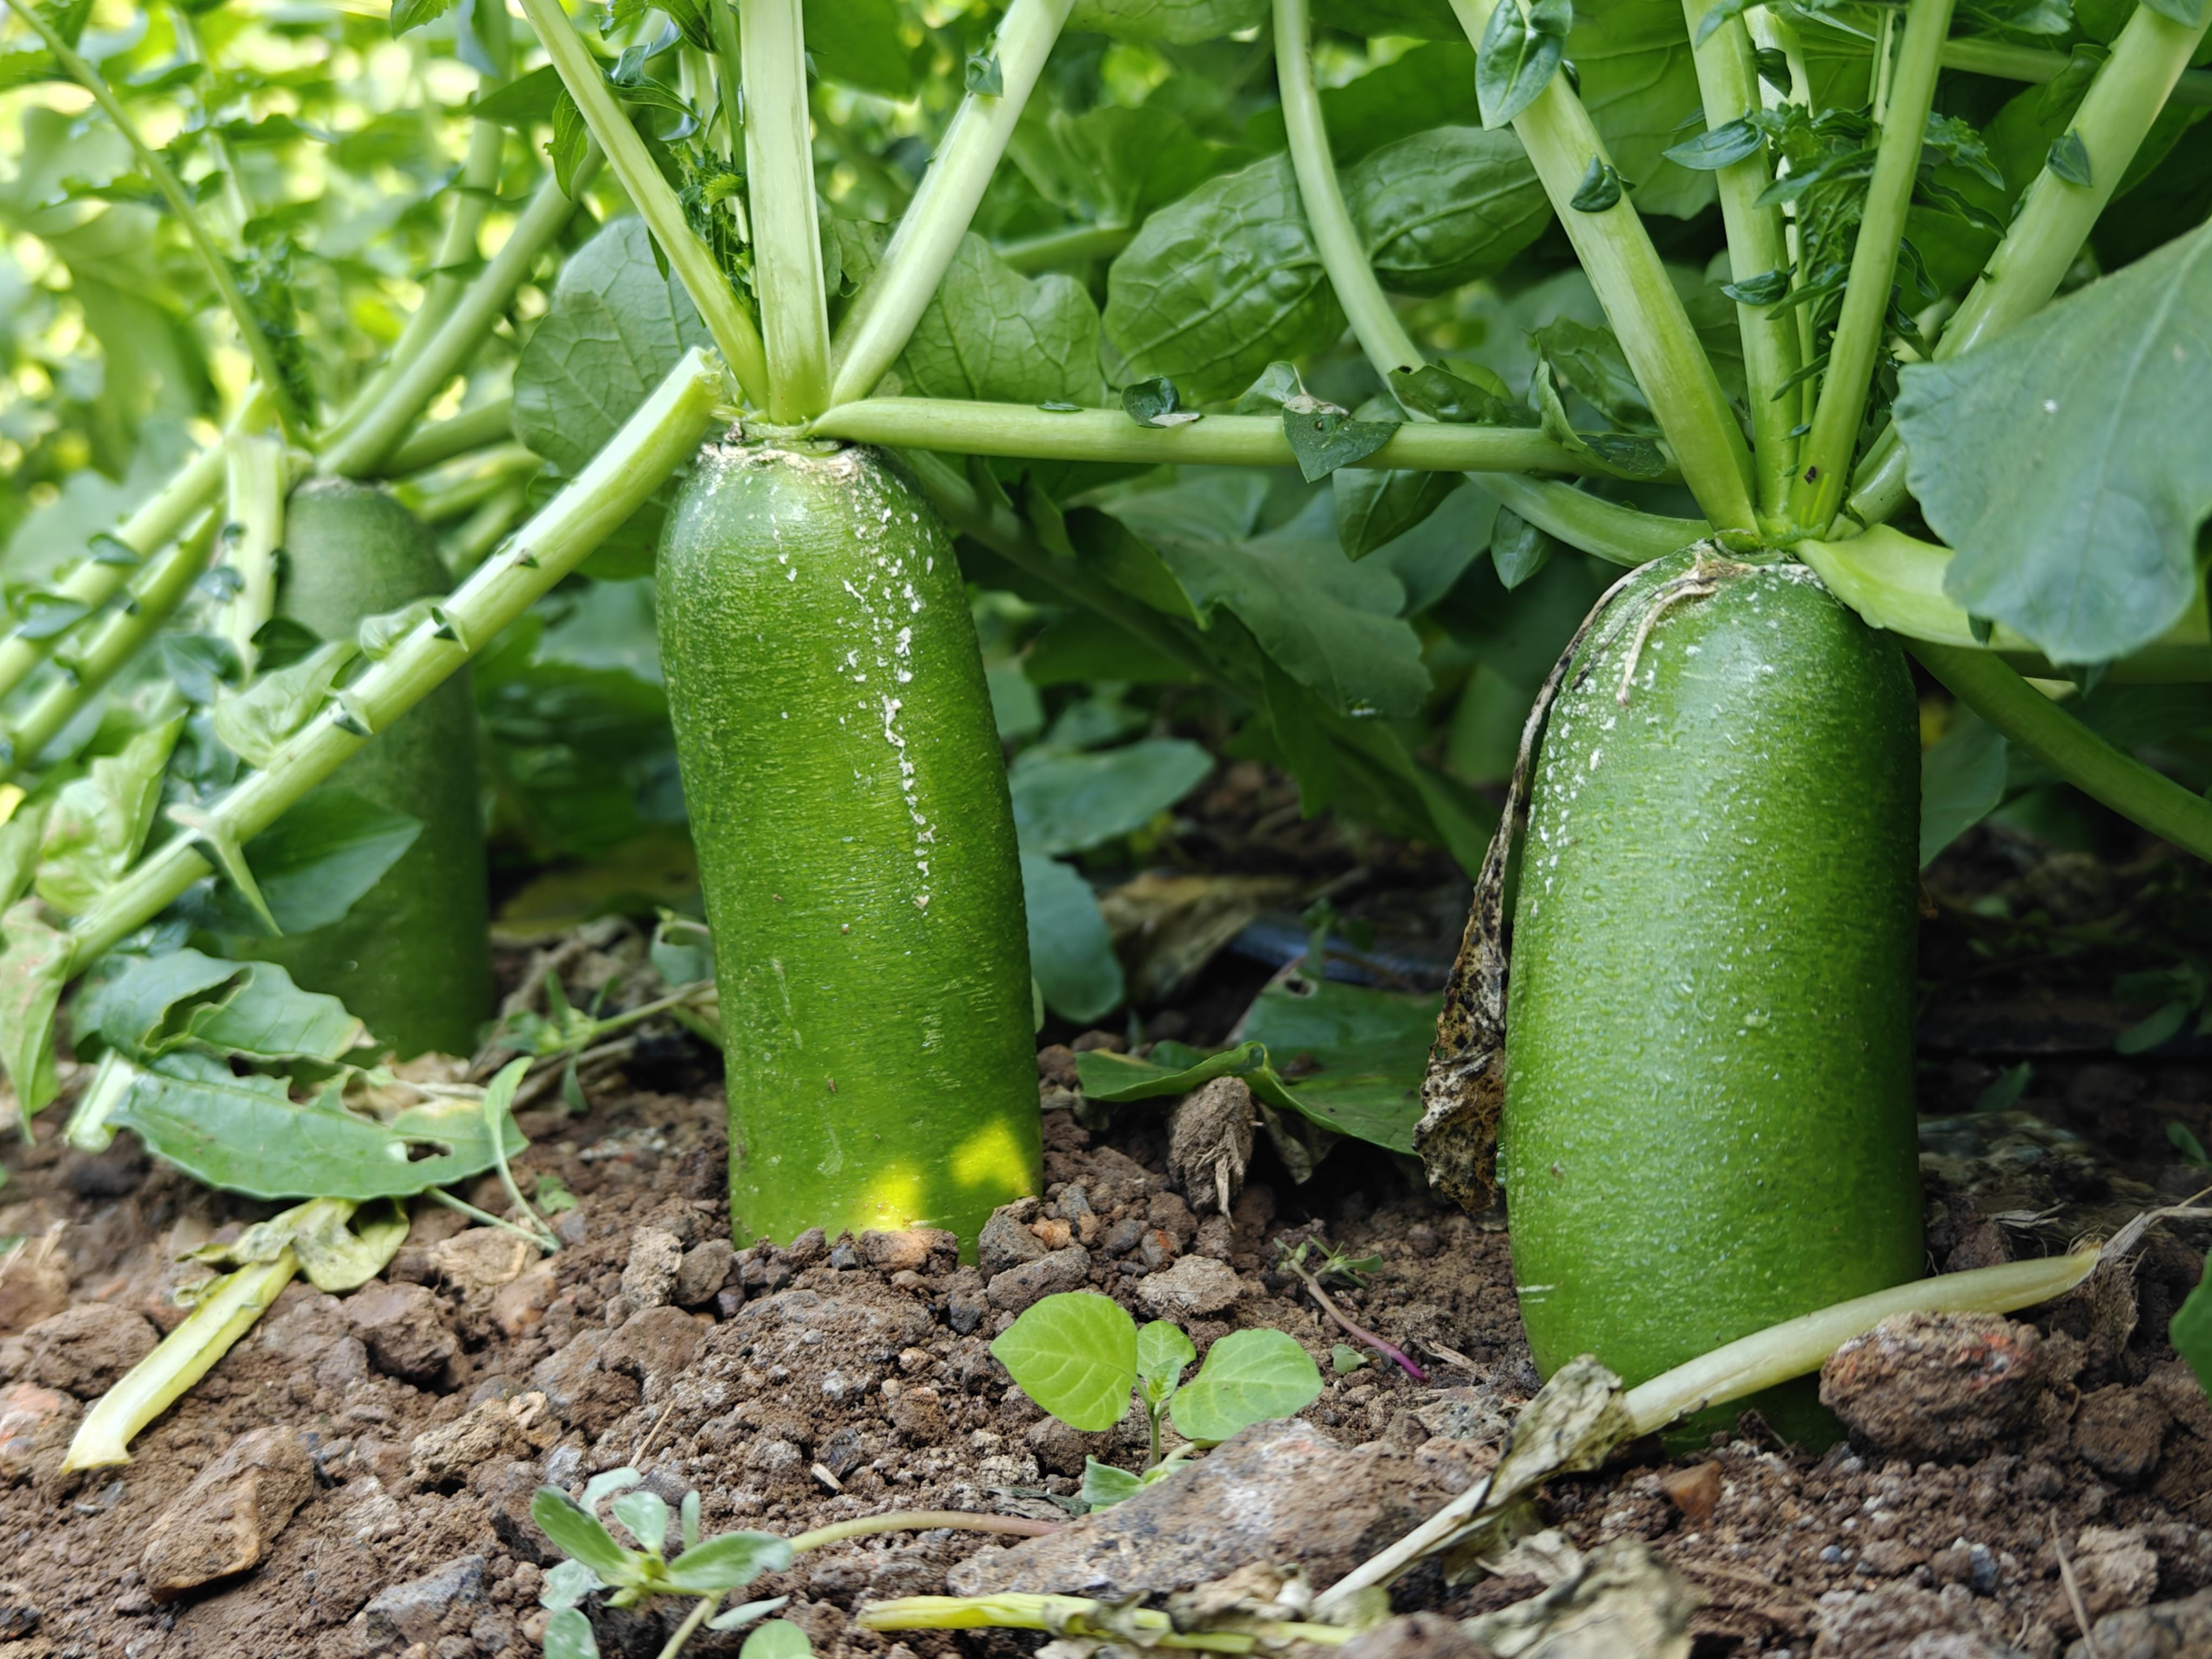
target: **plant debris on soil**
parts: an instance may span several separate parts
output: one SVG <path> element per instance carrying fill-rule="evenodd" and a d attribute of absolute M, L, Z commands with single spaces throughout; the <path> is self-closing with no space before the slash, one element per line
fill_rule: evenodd
<path fill-rule="evenodd" d="M 891 1596 L 1018 1589 L 1158 1597 L 1252 1566 L 1299 1566 L 1322 1588 L 1482 1476 L 1538 1379 L 1520 1334 L 1504 1218 L 1450 1212 L 1384 1155 L 1346 1145 L 1303 1188 L 1249 1135 L 1229 1159 L 1176 1157 L 1164 1112 L 1127 1107 L 1096 1133 L 1079 1123 L 1074 1049 L 1125 1039 L 1048 1030 L 1038 1059 L 1048 1182 L 1042 1199 L 999 1212 L 966 1265 L 949 1234 L 917 1231 L 732 1249 L 727 1239 L 723 1103 L 715 1067 L 690 1039 L 647 1028 L 573 1116 L 550 1091 L 523 1113 L 519 1176 L 543 1199 L 566 1188 L 556 1255 L 426 1202 L 384 1276 L 343 1298 L 294 1282 L 257 1328 L 135 1443 L 131 1465 L 61 1476 L 57 1468 L 85 1407 L 178 1320 L 179 1255 L 269 1212 L 151 1164 L 127 1134 L 96 1157 L 44 1139 L 20 1150 L 0 1228 L 26 1239 L 0 1273 L 0 1653 L 161 1659 L 246 1654 L 453 1659 L 537 1652 L 544 1571 L 558 1559 L 527 1514 L 532 1492 L 630 1465 L 672 1505 L 697 1490 L 705 1530 L 798 1531 L 891 1510 L 956 1509 L 1074 1524 L 1027 1542 L 942 1531 L 869 1537 L 810 1553 L 746 1595 L 780 1596 L 823 1656 L 1029 1652 L 1042 1635 L 860 1630 L 854 1609 Z M 1644 1540 L 1687 1585 L 1693 1652 L 1862 1659 L 2212 1654 L 2212 1407 L 2166 1340 L 2166 1321 L 2201 1275 L 2203 1234 L 2185 1223 L 2154 1233 L 2136 1261 L 2019 1319 L 1931 1319 L 1883 1329 L 1838 1355 L 1823 1389 L 1852 1433 L 1824 1450 L 1786 1446 L 1754 1413 L 1687 1450 L 1651 1441 L 1543 1492 L 1539 1534 L 1463 1578 L 1431 1561 L 1395 1587 L 1393 1607 L 1463 1619 L 1535 1595 L 1579 1550 Z M 2166 1126 L 2212 1140 L 2212 1061 L 2188 1042 L 2118 1055 L 2105 939 L 2149 926 L 2208 938 L 2202 880 L 2166 863 L 2081 866 L 1984 829 L 1933 871 L 1922 1094 L 1931 1272 L 2047 1253 L 2206 1184 Z M 1126 1504 L 1075 1523 L 1085 1457 L 1138 1468 L 1144 1422 L 1084 1435 L 1043 1415 L 988 1354 L 991 1338 L 1041 1296 L 1087 1287 L 1185 1328 L 1200 1350 L 1239 1328 L 1286 1330 L 1320 1361 L 1328 1384 L 1298 1423 L 1262 1425 Z M 1364 1286 L 1330 1290 L 1346 1317 L 1405 1351 L 1426 1382 L 1380 1357 L 1344 1373 L 1331 1360 L 1346 1334 L 1278 1262 L 1277 1243 L 1312 1238 L 1380 1261 Z M 1152 1028 L 1218 1042 L 1267 969 L 1222 956 Z M 591 1611 L 605 1653 L 653 1656 L 687 1607 Z M 1452 902 L 1382 884 L 1374 908 L 1385 927 L 1427 915 L 1429 952 L 1449 949 Z M 1453 1627 L 1424 1620 L 1361 1638 L 1359 1652 L 1479 1651 Z M 2068 1010 L 2068 1044 L 2014 987 L 2034 984 Z M 686 1651 L 734 1654 L 744 1636 L 701 1631 Z"/>

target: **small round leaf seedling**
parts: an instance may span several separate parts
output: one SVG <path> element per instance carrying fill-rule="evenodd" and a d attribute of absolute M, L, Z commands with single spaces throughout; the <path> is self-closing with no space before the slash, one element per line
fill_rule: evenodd
<path fill-rule="evenodd" d="M 1216 1444 L 1257 1422 L 1292 1416 L 1318 1396 L 1322 1384 L 1317 1366 L 1301 1346 L 1285 1333 L 1270 1328 L 1234 1332 L 1213 1344 L 1197 1377 L 1176 1394 L 1170 1407 L 1176 1430 L 1190 1440 Z"/>
<path fill-rule="evenodd" d="M 1139 1336 L 1129 1314 L 1109 1298 L 1094 1292 L 1064 1292 L 1046 1297 L 1030 1307 L 992 1345 L 991 1352 L 1037 1405 L 1060 1420 L 1082 1431 L 1095 1432 L 1112 1427 L 1125 1413 L 1139 1373 Z"/>

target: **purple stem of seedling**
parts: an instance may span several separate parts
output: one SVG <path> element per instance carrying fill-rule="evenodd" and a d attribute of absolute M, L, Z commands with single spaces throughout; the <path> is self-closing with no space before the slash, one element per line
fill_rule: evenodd
<path fill-rule="evenodd" d="M 1346 1334 L 1394 1363 L 1414 1381 L 1425 1382 L 1429 1380 L 1422 1369 L 1410 1357 L 1391 1342 L 1351 1321 L 1337 1306 L 1312 1273 L 1294 1261 L 1285 1263 L 1304 1285 L 1327 1316 Z"/>

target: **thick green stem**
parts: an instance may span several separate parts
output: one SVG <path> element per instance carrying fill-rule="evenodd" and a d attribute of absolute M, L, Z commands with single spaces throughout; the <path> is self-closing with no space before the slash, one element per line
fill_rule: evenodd
<path fill-rule="evenodd" d="M 177 536 L 189 520 L 214 499 L 226 480 L 226 445 L 219 444 L 195 456 L 157 494 L 140 507 L 113 532 L 113 539 L 143 559 Z M 94 557 L 82 560 L 53 589 L 58 596 L 97 611 L 123 586 L 137 566 Z M 0 641 L 0 697 L 10 692 L 55 650 L 64 635 L 29 640 L 17 633 Z M 246 417 L 265 406 L 258 394 L 241 416 L 240 426 L 252 424 Z"/>
<path fill-rule="evenodd" d="M 207 564 L 221 525 L 220 515 L 210 512 L 198 526 L 143 568 L 125 604 L 106 617 L 73 653 L 57 656 L 57 665 L 66 672 L 38 696 L 0 741 L 0 781 L 15 777 L 33 764 L 41 752 L 143 647 L 188 595 Z"/>
<path fill-rule="evenodd" d="M 211 811 L 212 830 L 243 845 L 462 665 L 574 568 L 693 453 L 714 416 L 723 371 L 711 355 L 690 350 L 581 473 L 442 605 L 280 749 L 266 768 L 241 781 Z M 75 972 L 149 920 L 214 867 L 198 850 L 198 837 L 179 836 L 149 854 L 70 924 Z"/>
<path fill-rule="evenodd" d="M 1802 366 L 1801 343 L 1795 316 L 1778 307 L 1737 306 L 1753 433 L 1758 509 L 1768 520 L 1778 519 L 1786 504 L 1797 448 L 1796 401 L 1779 392 Z M 1787 267 L 1790 259 L 1782 208 L 1758 205 L 1758 198 L 1772 182 L 1764 144 L 1716 175 L 1734 279 L 1737 283 Z M 1708 127 L 1716 129 L 1757 113 L 1762 101 L 1751 37 L 1741 14 L 1726 17 L 1694 53 Z M 1711 7 L 1705 0 L 1684 0 L 1685 18 L 1693 37 Z"/>
<path fill-rule="evenodd" d="M 1103 224 L 1076 227 L 999 246 L 996 250 L 1000 259 L 1014 270 L 1027 272 L 1049 270 L 1115 258 L 1134 239 L 1134 228 L 1121 225 Z"/>
<path fill-rule="evenodd" d="M 2198 24 L 2182 25 L 2147 6 L 2137 7 L 2084 95 L 2072 129 L 2089 158 L 2090 184 L 2072 185 L 2045 168 L 2029 185 L 2008 231 L 1936 345 L 1936 360 L 1947 360 L 2015 325 L 2048 303 L 2075 261 L 2159 113 L 2179 82 L 2212 23 L 2212 9 Z M 1849 516 L 1861 524 L 1881 523 L 1899 509 L 1907 494 L 1905 453 L 1893 426 L 1860 465 L 1848 505 Z"/>
<path fill-rule="evenodd" d="M 830 404 L 830 339 L 812 161 L 804 39 L 799 0 L 749 0 L 743 20 L 742 47 L 748 202 L 753 234 L 754 272 L 765 349 L 769 415 L 776 423 L 796 424 L 822 412 Z"/>
<path fill-rule="evenodd" d="M 434 339 L 466 291 L 469 280 L 462 269 L 477 257 L 479 233 L 498 185 L 505 132 L 496 123 L 480 121 L 473 125 L 468 152 L 455 188 L 455 200 L 436 258 L 437 266 L 424 289 L 421 302 L 408 320 L 384 364 L 367 378 L 350 405 L 323 435 L 325 447 L 343 439 L 384 399 L 393 382 Z"/>
<path fill-rule="evenodd" d="M 376 475 L 405 431 L 474 355 L 543 253 L 574 216 L 576 204 L 550 175 L 542 184 L 498 253 L 472 283 L 433 339 L 394 380 L 377 405 L 343 439 L 330 447 L 319 459 L 318 471 L 326 476 L 357 477 Z M 595 144 L 579 164 L 572 181 L 580 196 L 601 160 Z"/>
<path fill-rule="evenodd" d="M 473 450 L 513 440 L 512 398 L 501 397 L 420 429 L 386 456 L 373 471 L 373 476 L 396 477 L 423 471 Z"/>
<path fill-rule="evenodd" d="M 1990 726 L 2034 756 L 2067 782 L 2176 846 L 2212 860 L 2212 802 L 2124 754 L 2073 717 L 1990 653 L 1915 641 L 1909 647 L 1929 672 Z"/>
<path fill-rule="evenodd" d="M 1002 89 L 998 94 L 968 93 L 955 115 L 919 190 L 902 216 L 875 276 L 857 297 L 842 321 L 836 345 L 832 405 L 867 398 L 904 347 L 957 250 L 1066 16 L 1073 0 L 1013 0 L 1000 22 L 995 49 Z"/>
<path fill-rule="evenodd" d="M 75 51 L 40 11 L 25 0 L 6 0 L 6 3 L 37 33 L 62 68 L 89 93 L 125 141 L 185 232 L 226 309 L 230 313 L 262 386 L 276 389 L 286 384 L 272 346 L 238 284 L 228 258 L 216 245 L 192 199 L 160 153 L 147 143 L 123 106 L 95 68 Z M 312 411 L 289 409 L 289 399 L 280 395 L 274 399 L 277 417 L 295 442 L 307 441 L 300 422 L 312 417 Z"/>
<path fill-rule="evenodd" d="M 1027 405 L 922 398 L 880 398 L 836 406 L 811 424 L 812 434 L 861 442 L 952 453 L 1055 459 L 1276 466 L 1297 464 L 1279 417 L 1215 416 L 1175 428 L 1143 427 L 1120 410 L 1042 410 Z M 1532 428 L 1408 422 L 1382 448 L 1354 465 L 1364 467 L 1459 471 L 1587 471 L 1589 465 Z"/>
<path fill-rule="evenodd" d="M 1844 301 L 1812 424 L 1799 459 L 1804 464 L 1791 489 L 1791 513 L 1798 527 L 1819 533 L 1833 520 L 1844 497 L 1878 357 L 1886 340 L 1895 271 L 1953 7 L 1952 0 L 1911 0 L 1863 216 L 1857 232 Z"/>
<path fill-rule="evenodd" d="M 1305 215 L 1325 270 L 1332 271 L 1353 266 L 1372 271 L 1367 250 L 1351 217 L 1331 155 L 1315 81 L 1307 0 L 1273 0 L 1273 23 L 1279 88 L 1289 149 Z M 1422 366 L 1425 358 L 1407 335 L 1379 285 L 1372 281 L 1335 285 L 1337 297 L 1367 358 L 1388 378 L 1384 365 L 1409 370 Z"/>
<path fill-rule="evenodd" d="M 1702 510 L 1720 531 L 1757 532 L 1749 485 L 1752 463 L 1748 447 L 1679 296 L 1625 189 L 1613 206 L 1595 213 L 1571 205 L 1593 161 L 1611 165 L 1595 125 L 1562 72 L 1512 123 L 1616 334 L 1639 385 Z M 1498 0 L 1450 0 L 1470 43 L 1478 46 Z"/>
<path fill-rule="evenodd" d="M 240 576 L 239 591 L 222 607 L 218 630 L 229 641 L 250 680 L 258 658 L 253 636 L 274 614 L 276 592 L 276 556 L 283 538 L 283 505 L 289 470 L 282 441 L 270 435 L 257 434 L 234 439 L 228 450 L 227 544 L 223 562 Z"/>
<path fill-rule="evenodd" d="M 1944 68 L 2039 84 L 2056 79 L 2073 61 L 2069 54 L 1984 37 L 1951 40 L 1946 43 L 1942 58 Z M 2191 107 L 2212 107 L 2212 71 L 2189 69 L 2177 77 L 2169 102 Z"/>
<path fill-rule="evenodd" d="M 1140 1647 L 1241 1655 L 1294 1647 L 1302 1644 L 1330 1648 L 1351 1641 L 1357 1632 L 1349 1626 L 1288 1620 L 1249 1620 L 1247 1629 L 1180 1629 L 1165 1610 L 1134 1608 L 1068 1595 L 1003 1593 L 977 1597 L 914 1596 L 864 1605 L 855 1620 L 863 1628 L 883 1631 L 978 1628 L 1048 1631 L 1060 1637 L 1126 1637 L 1133 1633 Z"/>
<path fill-rule="evenodd" d="M 610 89 L 596 58 L 573 28 L 561 0 L 521 0 L 523 9 L 591 133 L 692 300 L 741 391 L 754 404 L 765 408 L 768 378 L 761 337 L 710 250 L 690 229 L 682 204 Z"/>

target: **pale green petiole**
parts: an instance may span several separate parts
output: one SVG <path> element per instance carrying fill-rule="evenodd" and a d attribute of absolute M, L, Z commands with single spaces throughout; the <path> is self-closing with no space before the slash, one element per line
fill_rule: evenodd
<path fill-rule="evenodd" d="M 1953 8 L 1953 0 L 1911 0 L 1884 112 L 1874 169 L 1853 251 L 1844 295 L 1812 424 L 1797 459 L 1802 466 L 1791 488 L 1790 512 L 1798 527 L 1820 534 L 1834 517 L 1844 496 L 1880 353 L 1886 343 L 1895 272 Z"/>
<path fill-rule="evenodd" d="M 227 476 L 226 444 L 217 444 L 195 456 L 154 496 L 137 508 L 112 533 L 113 539 L 143 559 L 173 539 L 223 489 Z M 87 556 L 53 589 L 58 597 L 80 603 L 96 612 L 125 585 L 138 567 L 128 562 Z M 0 641 L 0 697 L 12 690 L 53 653 L 66 635 L 33 640 L 16 634 Z M 266 411 L 266 393 L 256 392 L 233 427 L 234 434 L 252 429 Z"/>
<path fill-rule="evenodd" d="M 769 418 L 792 425 L 820 413 L 830 404 L 830 349 L 810 136 L 805 56 L 799 0 L 749 0 L 743 18 L 742 45 L 745 149 L 756 289 L 761 310 Z"/>
<path fill-rule="evenodd" d="M 866 398 L 898 356 L 951 261 L 1070 9 L 1073 0 L 1012 0 L 1000 24 L 994 52 L 1002 86 L 998 94 L 968 93 L 951 124 L 921 185 L 894 231 L 880 266 L 842 319 L 834 346 L 835 372 L 830 401 L 834 405 Z"/>
<path fill-rule="evenodd" d="M 811 434 L 848 441 L 959 453 L 1140 463 L 1285 466 L 1297 464 L 1279 417 L 1256 416 L 1213 416 L 1176 427 L 1145 427 L 1119 409 L 1045 410 L 1029 406 L 943 399 L 886 398 L 866 399 L 833 408 L 809 425 Z M 1353 465 L 1364 467 L 1465 471 L 1585 471 L 1589 465 L 1530 428 L 1407 422 L 1382 447 Z"/>
<path fill-rule="evenodd" d="M 12 778 L 33 764 L 41 752 L 148 642 L 188 595 L 208 565 L 220 526 L 220 515 L 210 512 L 202 524 L 145 566 L 131 585 L 129 602 L 102 619 L 57 663 L 67 672 L 42 691 L 12 726 L 0 732 L 7 748 L 0 759 L 0 780 Z"/>
<path fill-rule="evenodd" d="M 254 635 L 274 614 L 276 592 L 276 555 L 283 540 L 283 507 L 290 471 L 282 442 L 270 434 L 252 434 L 235 438 L 228 447 L 227 490 L 229 519 L 221 558 L 240 578 L 239 591 L 221 608 L 217 630 L 230 642 L 249 681 L 257 662 Z"/>
<path fill-rule="evenodd" d="M 129 1442 L 205 1374 L 256 1322 L 298 1271 L 297 1257 L 288 1247 L 273 1261 L 241 1267 L 220 1279 L 182 1323 L 102 1396 L 81 1423 L 60 1469 L 65 1472 L 129 1463 Z"/>
<path fill-rule="evenodd" d="M 598 59 L 576 33 L 560 0 L 521 0 L 521 4 L 570 97 L 691 300 L 740 388 L 751 402 L 766 406 L 768 377 L 761 336 L 708 246 L 691 231 L 682 204 L 607 85 Z"/>
<path fill-rule="evenodd" d="M 1562 74 L 1555 74 L 1542 93 L 1512 123 L 1613 327 L 1632 369 L 1700 507 L 1717 529 L 1755 532 L 1758 524 L 1750 494 L 1750 450 L 1679 295 L 1626 191 L 1603 211 L 1582 211 L 1571 204 L 1593 161 L 1610 163 L 1596 127 Z M 1450 0 L 1467 37 L 1477 49 L 1498 0 Z"/>
<path fill-rule="evenodd" d="M 1786 502 L 1796 450 L 1797 401 L 1778 392 L 1797 373 L 1802 362 L 1801 342 L 1794 312 L 1738 303 L 1737 313 L 1743 348 L 1759 512 L 1768 520 L 1778 519 Z M 1789 266 L 1790 258 L 1783 213 L 1778 205 L 1759 206 L 1757 199 L 1772 181 L 1763 143 L 1749 155 L 1716 173 L 1734 281 L 1740 282 Z M 1761 94 L 1750 33 L 1741 15 L 1726 17 L 1694 53 L 1708 128 L 1716 129 L 1753 115 L 1760 108 Z M 1693 38 L 1710 7 L 1705 0 L 1684 0 L 1685 19 Z"/>
<path fill-rule="evenodd" d="M 2094 1249 L 1926 1279 L 1838 1304 L 1774 1326 L 1723 1346 L 1628 1390 L 1615 1392 L 1618 1414 L 1611 1425 L 1622 1442 L 1657 1431 L 1698 1410 L 1738 1399 L 1819 1369 L 1838 1347 L 1897 1315 L 1919 1311 L 2006 1313 L 2051 1300 L 2078 1285 L 2100 1263 L 2100 1253 Z M 1355 1569 L 1315 1598 L 1316 1617 L 1337 1616 L 1361 1592 L 1391 1583 L 1417 1561 L 1453 1544 L 1488 1505 L 1491 1485 L 1485 1480 L 1453 1499 L 1411 1533 Z"/>

